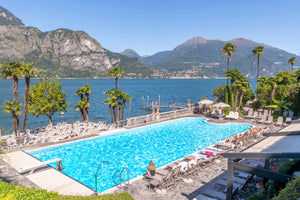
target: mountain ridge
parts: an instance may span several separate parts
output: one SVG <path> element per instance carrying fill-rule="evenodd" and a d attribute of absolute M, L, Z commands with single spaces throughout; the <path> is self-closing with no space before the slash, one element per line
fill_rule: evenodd
<path fill-rule="evenodd" d="M 73 31 L 69 29 L 59 28 L 55 30 L 44 32 L 35 27 L 28 27 L 20 23 L 16 25 L 10 21 L 5 24 L 0 25 L 0 58 L 1 62 L 10 62 L 14 61 L 19 62 L 34 62 L 35 67 L 40 68 L 42 73 L 46 73 L 52 76 L 64 78 L 94 78 L 107 77 L 107 70 L 112 67 L 119 65 L 125 70 L 123 77 L 128 78 L 143 78 L 150 77 L 156 70 L 143 65 L 137 58 L 131 58 L 124 55 L 112 52 L 102 47 L 102 45 L 83 31 Z M 1 7 L 7 18 L 14 20 L 17 19 L 8 11 Z"/>
<path fill-rule="evenodd" d="M 201 78 L 212 77 L 219 78 L 224 77 L 223 73 L 227 70 L 227 56 L 223 56 L 221 50 L 226 43 L 229 42 L 233 43 L 237 48 L 237 52 L 232 54 L 230 64 L 230 68 L 236 68 L 251 78 L 255 78 L 256 74 L 257 58 L 253 56 L 252 51 L 256 46 L 264 46 L 265 55 L 261 56 L 260 71 L 260 75 L 270 76 L 274 75 L 280 71 L 285 70 L 289 70 L 288 59 L 291 57 L 296 57 L 296 60 L 300 60 L 300 56 L 295 55 L 280 49 L 261 43 L 255 42 L 251 40 L 243 38 L 235 38 L 227 41 L 215 40 L 207 40 L 202 37 L 194 37 L 179 45 L 178 45 L 172 50 L 161 51 L 147 57 L 140 57 L 141 62 L 146 65 L 161 70 L 167 71 L 169 76 L 174 76 L 178 75 L 186 77 L 192 77 Z"/>

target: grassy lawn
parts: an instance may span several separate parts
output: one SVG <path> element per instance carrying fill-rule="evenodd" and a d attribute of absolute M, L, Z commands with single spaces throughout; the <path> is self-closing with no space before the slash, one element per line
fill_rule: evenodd
<path fill-rule="evenodd" d="M 61 195 L 56 192 L 49 192 L 45 190 L 42 190 L 34 188 L 28 188 L 24 186 L 19 186 L 11 184 L 4 182 L 0 179 L 0 199 L 11 200 L 24 200 L 28 199 L 33 200 L 42 200 L 46 199 L 57 200 L 63 199 L 61 200 L 117 200 L 134 200 L 134 198 L 128 193 L 122 193 L 105 195 L 97 196 L 77 196 Z"/>

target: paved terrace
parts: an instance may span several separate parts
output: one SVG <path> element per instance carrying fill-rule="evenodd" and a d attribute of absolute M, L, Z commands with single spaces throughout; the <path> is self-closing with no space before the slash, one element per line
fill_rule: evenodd
<path fill-rule="evenodd" d="M 94 191 L 71 178 L 61 173 L 49 166 L 36 171 L 33 175 L 29 174 L 20 175 L 17 170 L 19 167 L 28 165 L 39 161 L 26 153 L 19 151 L 15 151 L 7 154 L 7 156 L 3 159 L 5 162 L 0 162 L 0 177 L 2 177 L 9 182 L 22 184 L 28 186 L 36 186 L 34 187 L 60 192 L 58 193 L 63 194 L 92 195 Z M 130 183 L 129 189 L 126 187 L 117 188 L 114 192 L 129 191 L 135 199 L 141 199 L 203 199 L 200 195 L 205 194 L 206 189 L 214 189 L 217 181 L 226 177 L 227 159 L 221 158 L 198 171 L 194 174 L 184 178 L 184 180 L 178 183 L 175 187 L 171 187 L 167 190 L 156 190 L 156 192 L 151 189 L 148 189 L 148 184 L 141 179 Z M 300 130 L 300 124 L 295 124 L 295 127 L 291 126 L 284 128 L 290 130 Z M 227 120 L 209 120 L 210 122 L 221 123 L 227 123 Z M 45 144 L 32 147 L 27 147 L 27 149 L 33 149 L 45 147 Z M 274 145 L 281 137 L 281 136 L 277 136 L 273 141 Z M 252 121 L 238 120 L 238 122 L 250 123 Z M 105 133 L 109 135 L 113 133 Z M 261 144 L 261 148 L 265 147 Z M 224 199 L 226 194 L 224 192 Z"/>
<path fill-rule="evenodd" d="M 200 169 L 192 175 L 186 176 L 185 175 L 183 181 L 168 189 L 149 189 L 147 181 L 139 180 L 130 184 L 129 191 L 135 199 L 152 200 L 157 199 L 170 200 L 191 199 L 195 200 L 218 199 L 226 199 L 226 195 L 225 190 L 227 182 L 227 160 L 223 157 L 214 161 L 205 167 Z M 244 152 L 300 152 L 300 136 L 270 136 L 259 141 L 244 149 Z M 246 180 L 247 176 L 243 173 L 234 172 L 234 184 L 243 184 Z M 280 132 L 293 131 L 300 131 L 300 123 L 294 123 L 278 131 Z M 249 159 L 242 162 L 255 166 L 259 165 L 264 166 L 264 160 Z M 118 191 L 125 191 L 129 188 L 124 187 L 120 187 Z M 273 126 L 273 130 L 277 129 Z"/>

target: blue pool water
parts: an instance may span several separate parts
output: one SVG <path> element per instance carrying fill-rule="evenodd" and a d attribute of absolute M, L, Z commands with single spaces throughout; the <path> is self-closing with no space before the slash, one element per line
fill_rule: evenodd
<path fill-rule="evenodd" d="M 99 171 L 98 182 L 98 191 L 104 191 L 116 185 L 112 181 L 112 177 L 115 172 L 126 166 L 129 170 L 129 175 L 130 179 L 140 176 L 144 174 L 150 160 L 154 161 L 157 167 L 160 167 L 210 145 L 214 144 L 231 136 L 249 129 L 252 126 L 245 124 L 233 123 L 220 125 L 207 123 L 201 118 L 185 118 L 131 130 L 111 135 L 75 142 L 54 147 L 47 148 L 29 153 L 43 161 L 55 158 L 62 158 L 63 172 L 91 188 L 95 188 L 95 173 L 99 164 L 103 161 L 109 161 L 109 165 L 103 165 Z M 123 178 L 128 177 L 124 171 Z M 114 179 L 118 181 L 118 175 Z M 52 167 L 56 167 L 54 163 Z"/>

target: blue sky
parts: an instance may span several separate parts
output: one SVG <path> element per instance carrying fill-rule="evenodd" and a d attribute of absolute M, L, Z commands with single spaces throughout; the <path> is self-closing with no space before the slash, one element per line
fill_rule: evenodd
<path fill-rule="evenodd" d="M 197 36 L 201 36 L 207 39 L 218 39 L 226 41 L 234 38 L 241 37 L 273 46 L 300 55 L 300 1 L 296 0 L 230 0 L 226 1 L 216 0 L 139 0 L 1 0 L 0 5 L 7 9 L 23 21 L 26 26 L 33 26 L 38 28 L 43 31 L 49 31 L 61 28 L 67 28 L 73 30 L 82 30 L 87 32 L 90 36 L 94 38 L 104 47 L 115 52 L 119 52 L 127 48 L 131 48 L 141 55 L 150 55 L 159 51 L 169 50 L 191 38 Z"/>

